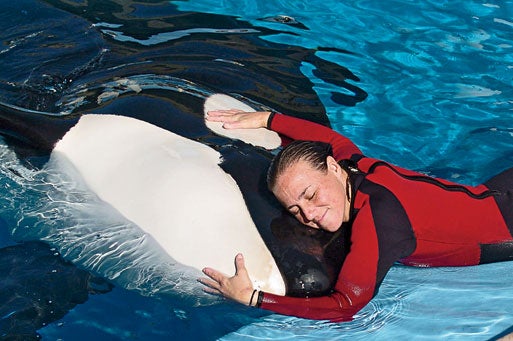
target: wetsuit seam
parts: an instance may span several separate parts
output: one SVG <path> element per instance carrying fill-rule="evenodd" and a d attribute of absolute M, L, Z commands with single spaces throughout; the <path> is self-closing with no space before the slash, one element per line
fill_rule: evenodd
<path fill-rule="evenodd" d="M 436 179 L 421 175 L 409 175 L 403 174 L 398 170 L 389 164 L 383 161 L 377 161 L 369 168 L 368 173 L 369 174 L 373 173 L 377 167 L 382 166 L 386 167 L 392 171 L 396 174 L 408 180 L 427 183 L 438 187 L 444 190 L 452 192 L 460 192 L 465 194 L 472 198 L 480 200 L 495 196 L 500 194 L 500 192 L 495 190 L 488 189 L 479 194 L 474 194 L 468 189 L 461 185 L 447 185 L 443 183 Z"/>

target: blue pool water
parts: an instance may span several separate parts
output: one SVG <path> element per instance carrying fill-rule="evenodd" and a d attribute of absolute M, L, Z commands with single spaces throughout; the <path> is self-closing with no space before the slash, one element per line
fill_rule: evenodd
<path fill-rule="evenodd" d="M 201 97 L 213 92 L 236 93 L 272 108 L 325 123 L 354 140 L 366 154 L 436 176 L 474 185 L 513 165 L 513 1 L 386 1 L 226 0 L 156 1 L 146 2 L 100 0 L 96 1 L 22 0 L 0 2 L 0 101 L 30 109 L 64 114 L 107 107 L 122 98 L 149 94 L 159 99 L 181 91 Z M 46 340 L 171 340 L 213 340 L 270 339 L 333 340 L 344 339 L 487 340 L 513 326 L 513 264 L 509 262 L 476 267 L 420 269 L 395 265 L 388 273 L 377 296 L 350 322 L 337 324 L 282 316 L 189 294 L 193 280 L 184 271 L 162 261 L 158 252 L 148 253 L 152 246 L 130 222 L 122 220 L 86 191 L 49 172 L 39 172 L 21 163 L 4 139 L 0 141 L 0 255 L 3 265 L 36 252 L 5 252 L 22 242 L 42 239 L 51 245 L 45 252 L 60 254 L 88 272 L 73 276 L 94 276 L 85 287 L 65 282 L 64 269 L 55 285 L 57 294 L 31 287 L 32 299 L 47 316 L 44 323 L 24 329 L 36 331 Z M 20 300 L 8 300 L 9 290 L 2 290 L 0 332 L 5 333 L 15 314 L 20 322 L 35 320 Z M 2 289 L 25 282 L 2 269 Z M 33 279 L 47 274 L 42 260 L 35 258 Z M 113 251 L 100 248 L 106 242 L 120 247 Z M 115 287 L 110 288 L 101 279 L 109 279 Z M 105 239 L 97 238 L 100 225 Z M 138 257 L 125 257 L 127 249 Z M 67 295 L 80 289 L 80 297 Z"/>

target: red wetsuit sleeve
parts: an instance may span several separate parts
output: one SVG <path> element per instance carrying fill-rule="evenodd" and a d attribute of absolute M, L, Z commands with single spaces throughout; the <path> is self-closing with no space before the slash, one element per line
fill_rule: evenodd
<path fill-rule="evenodd" d="M 305 140 L 326 142 L 331 144 L 333 148 L 334 156 L 337 161 L 344 159 L 348 159 L 355 154 L 362 154 L 359 148 L 348 138 L 323 125 L 305 120 L 277 113 L 271 115 L 268 124 L 268 128 L 276 132 L 293 140 Z"/>
<path fill-rule="evenodd" d="M 349 320 L 372 299 L 378 286 L 376 277 L 379 257 L 378 238 L 373 224 L 362 224 L 356 219 L 353 226 L 351 252 L 347 255 L 334 288 L 334 292 L 327 296 L 311 298 L 297 298 L 264 293 L 259 307 L 282 314 L 312 319 L 326 319 L 336 322 Z M 364 209 L 358 214 L 366 216 L 364 220 L 372 219 L 370 209 Z"/>

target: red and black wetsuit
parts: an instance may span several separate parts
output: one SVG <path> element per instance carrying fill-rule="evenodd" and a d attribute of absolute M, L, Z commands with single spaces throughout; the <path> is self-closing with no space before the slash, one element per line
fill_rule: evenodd
<path fill-rule="evenodd" d="M 349 172 L 352 190 L 351 215 L 349 225 L 342 228 L 351 228 L 351 247 L 339 274 L 333 293 L 327 296 L 312 298 L 295 298 L 264 293 L 259 296 L 260 307 L 283 314 L 313 319 L 328 319 L 334 321 L 348 320 L 373 298 L 390 267 L 396 262 L 414 266 L 464 266 L 513 259 L 513 168 L 479 186 L 465 186 L 434 178 L 398 167 L 376 159 L 365 157 L 357 146 L 347 138 L 322 125 L 275 113 L 269 120 L 269 128 L 293 140 L 311 140 L 327 142 L 333 146 L 334 156 L 338 161 L 349 160 L 357 167 Z"/>

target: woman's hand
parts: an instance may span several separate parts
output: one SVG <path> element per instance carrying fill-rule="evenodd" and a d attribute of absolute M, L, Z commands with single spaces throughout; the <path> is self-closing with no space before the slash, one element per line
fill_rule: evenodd
<path fill-rule="evenodd" d="M 266 128 L 268 119 L 271 113 L 272 112 L 247 112 L 234 109 L 229 110 L 222 110 L 210 111 L 207 113 L 206 120 L 214 122 L 222 122 L 225 129 L 245 129 Z"/>
<path fill-rule="evenodd" d="M 209 268 L 204 268 L 202 272 L 210 278 L 201 278 L 197 280 L 206 286 L 205 291 L 212 294 L 220 295 L 246 305 L 252 303 L 252 305 L 256 305 L 256 300 L 250 301 L 253 291 L 252 283 L 245 267 L 243 255 L 238 253 L 235 259 L 235 265 L 236 271 L 234 277 L 229 277 L 216 270 Z"/>

